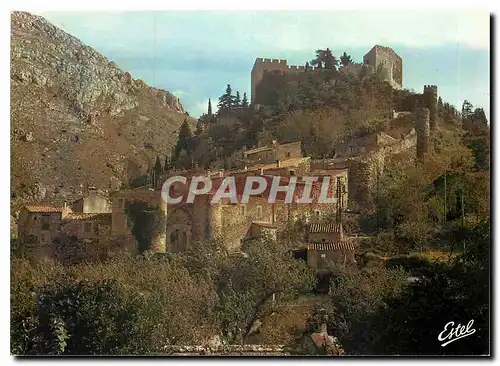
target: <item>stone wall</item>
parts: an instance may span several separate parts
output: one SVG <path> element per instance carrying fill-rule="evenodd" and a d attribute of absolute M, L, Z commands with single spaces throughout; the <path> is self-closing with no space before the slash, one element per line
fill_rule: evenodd
<path fill-rule="evenodd" d="M 163 213 L 158 219 L 157 232 L 151 233 L 150 244 L 150 249 L 157 252 L 166 252 L 166 226 L 167 206 L 161 196 L 161 191 L 158 190 L 154 191 L 143 189 L 136 189 L 134 190 L 127 190 L 116 192 L 112 195 L 112 220 L 111 233 L 113 237 L 120 236 L 132 237 L 131 229 L 132 225 L 126 211 L 127 204 L 138 202 L 147 204 Z"/>
<path fill-rule="evenodd" d="M 91 213 L 107 213 L 111 212 L 111 207 L 109 202 L 107 198 L 97 194 L 98 193 L 92 193 L 85 197 L 84 197 L 72 203 L 72 209 L 74 212 Z"/>
<path fill-rule="evenodd" d="M 308 249 L 307 254 L 307 261 L 308 265 L 314 268 L 321 269 L 326 269 L 330 263 L 346 264 L 347 265 L 356 263 L 354 253 L 356 253 L 352 250 L 338 250 L 334 251 L 324 250 L 314 250 Z"/>
<path fill-rule="evenodd" d="M 276 148 L 275 159 L 278 160 L 283 160 L 291 158 L 298 158 L 302 157 L 301 142 L 297 141 L 298 142 L 294 142 L 285 144 L 277 144 Z"/>
<path fill-rule="evenodd" d="M 253 221 L 275 223 L 275 215 L 274 211 L 275 205 L 268 203 L 267 199 L 263 197 L 250 197 L 249 202 L 245 204 L 223 204 L 219 205 L 218 210 L 220 210 L 220 217 L 221 222 L 218 225 L 221 237 L 226 246 L 231 250 L 235 250 L 241 245 L 241 241 L 245 236 L 249 229 Z M 214 219 L 218 218 L 219 214 L 217 213 Z"/>

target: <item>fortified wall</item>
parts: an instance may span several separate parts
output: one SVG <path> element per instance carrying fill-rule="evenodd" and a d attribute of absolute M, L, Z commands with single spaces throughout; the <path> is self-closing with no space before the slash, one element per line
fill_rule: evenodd
<path fill-rule="evenodd" d="M 288 65 L 287 60 L 277 59 L 273 59 L 257 58 L 252 69 L 251 76 L 251 100 L 253 104 L 256 96 L 256 90 L 257 86 L 262 80 L 265 72 L 272 71 L 280 71 L 284 73 L 305 72 L 306 70 L 305 66 Z M 322 70 L 319 68 L 311 67 L 307 70 L 316 71 Z"/>
<path fill-rule="evenodd" d="M 355 64 L 344 67 L 340 67 L 339 71 L 344 72 L 350 75 L 360 76 L 365 69 L 367 75 L 375 73 L 379 68 L 383 71 L 385 79 L 394 89 L 402 89 L 403 83 L 403 69 L 402 58 L 393 50 L 389 47 L 375 45 L 363 58 L 363 64 Z M 305 72 L 307 67 L 303 66 L 287 65 L 287 60 L 277 59 L 271 59 L 257 58 L 252 69 L 251 76 L 251 101 L 255 104 L 257 86 L 262 80 L 266 71 L 279 71 L 283 73 Z M 320 68 L 309 67 L 306 71 L 318 71 L 323 70 Z"/>

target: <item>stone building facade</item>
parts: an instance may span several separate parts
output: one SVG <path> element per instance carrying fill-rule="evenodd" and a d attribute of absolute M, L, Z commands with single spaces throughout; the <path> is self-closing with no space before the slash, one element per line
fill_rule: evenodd
<path fill-rule="evenodd" d="M 300 141 L 285 144 L 281 144 L 274 140 L 271 144 L 253 149 L 243 151 L 243 156 L 244 160 L 250 163 L 274 163 L 278 161 L 294 158 L 302 158 L 301 143 Z"/>
<path fill-rule="evenodd" d="M 348 265 L 356 263 L 354 255 L 355 251 L 354 244 L 344 238 L 343 229 L 341 223 L 310 223 L 307 228 L 307 262 L 310 266 L 319 270 L 327 269 L 329 265 L 333 264 Z"/>
<path fill-rule="evenodd" d="M 72 203 L 71 208 L 73 212 L 86 213 L 107 213 L 111 212 L 109 200 L 96 192 L 91 191 L 88 195 L 77 200 Z"/>
<path fill-rule="evenodd" d="M 53 260 L 64 250 L 69 238 L 73 241 L 98 239 L 109 235 L 111 226 L 111 210 L 108 199 L 93 193 L 70 204 L 59 207 L 48 205 L 26 205 L 21 209 L 18 224 L 18 237 L 22 246 L 28 245 L 29 240 L 36 240 L 36 247 L 30 249 L 29 256 L 41 259 Z M 60 243 L 59 247 L 56 242 Z"/>

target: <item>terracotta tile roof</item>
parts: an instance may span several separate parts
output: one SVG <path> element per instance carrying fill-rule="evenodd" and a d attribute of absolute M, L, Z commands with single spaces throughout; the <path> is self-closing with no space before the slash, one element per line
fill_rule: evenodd
<path fill-rule="evenodd" d="M 308 227 L 308 232 L 311 233 L 337 233 L 341 231 L 341 225 L 337 223 L 310 223 Z"/>
<path fill-rule="evenodd" d="M 65 220 L 80 221 L 96 221 L 104 223 L 111 223 L 111 213 L 69 213 L 65 218 Z"/>
<path fill-rule="evenodd" d="M 355 248 L 353 244 L 349 242 L 341 241 L 340 242 L 330 243 L 308 243 L 308 249 L 313 250 L 328 251 L 349 250 L 353 251 Z"/>
<path fill-rule="evenodd" d="M 67 211 L 71 212 L 71 209 L 62 207 L 58 207 L 47 205 L 25 205 L 24 208 L 26 208 L 28 212 L 37 213 L 62 213 L 63 211 Z"/>

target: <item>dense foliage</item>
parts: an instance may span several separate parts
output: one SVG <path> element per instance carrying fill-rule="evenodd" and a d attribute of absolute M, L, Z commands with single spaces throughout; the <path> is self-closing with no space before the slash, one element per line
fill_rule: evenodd
<path fill-rule="evenodd" d="M 125 254 L 100 263 L 86 263 L 70 266 L 44 263 L 32 264 L 19 258 L 12 262 L 11 333 L 11 352 L 15 354 L 146 354 L 161 353 L 163 346 L 170 344 L 203 344 L 218 335 L 226 343 L 237 343 L 246 337 L 254 321 L 268 312 L 268 306 L 274 294 L 277 309 L 285 300 L 311 292 L 314 285 L 314 274 L 305 264 L 295 261 L 286 250 L 270 243 L 254 242 L 246 256 L 230 256 L 216 243 L 195 245 L 183 254 L 155 256 L 147 252 L 135 259 Z"/>

